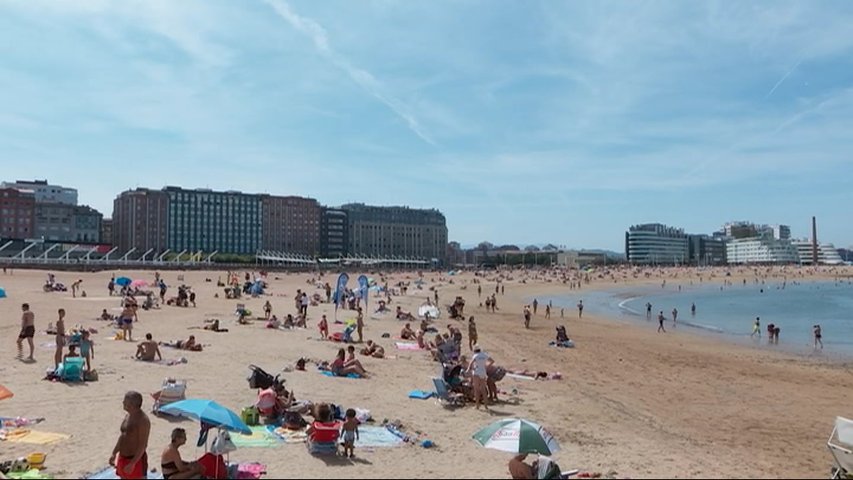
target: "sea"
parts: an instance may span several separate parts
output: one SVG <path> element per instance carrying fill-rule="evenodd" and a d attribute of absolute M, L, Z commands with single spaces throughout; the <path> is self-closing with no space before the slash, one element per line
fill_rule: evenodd
<path fill-rule="evenodd" d="M 552 318 L 559 319 L 560 308 L 564 308 L 567 319 L 577 318 L 577 301 L 584 300 L 584 313 L 644 324 L 657 330 L 657 315 L 662 310 L 666 319 L 665 328 L 671 329 L 673 308 L 678 310 L 677 328 L 764 348 L 776 348 L 798 353 L 813 355 L 813 325 L 821 324 L 824 348 L 820 354 L 848 359 L 853 358 L 853 280 L 844 279 L 836 281 L 807 282 L 775 281 L 725 284 L 721 281 L 712 283 L 681 285 L 670 283 L 653 286 L 614 288 L 603 291 L 569 290 L 566 294 L 538 297 L 540 312 L 550 300 L 553 305 Z M 770 322 L 780 328 L 779 342 L 775 345 L 769 344 L 765 328 Z M 750 337 L 756 317 L 761 317 L 761 339 Z M 652 303 L 652 317 L 646 318 L 646 303 Z M 690 314 L 693 303 L 697 306 L 695 315 Z"/>

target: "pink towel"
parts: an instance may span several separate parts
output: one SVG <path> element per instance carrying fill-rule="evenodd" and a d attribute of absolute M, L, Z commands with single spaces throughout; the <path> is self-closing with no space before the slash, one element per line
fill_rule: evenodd
<path fill-rule="evenodd" d="M 241 463 L 238 467 L 237 479 L 242 480 L 254 480 L 259 479 L 262 475 L 266 473 L 266 466 L 262 464 L 258 463 Z"/>
<path fill-rule="evenodd" d="M 397 349 L 402 350 L 421 350 L 417 343 L 397 342 L 395 342 L 396 346 Z"/>

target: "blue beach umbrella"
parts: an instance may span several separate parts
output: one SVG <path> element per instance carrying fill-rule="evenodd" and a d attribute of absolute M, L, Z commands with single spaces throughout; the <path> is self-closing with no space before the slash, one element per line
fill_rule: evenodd
<path fill-rule="evenodd" d="M 249 435 L 253 434 L 250 428 L 235 413 L 228 409 L 211 400 L 195 399 L 188 399 L 168 404 L 160 408 L 161 412 L 195 419 L 212 426 Z"/>
<path fill-rule="evenodd" d="M 131 279 L 127 277 L 120 277 L 115 280 L 115 284 L 116 284 L 122 287 L 129 285 L 133 282 L 132 281 Z"/>

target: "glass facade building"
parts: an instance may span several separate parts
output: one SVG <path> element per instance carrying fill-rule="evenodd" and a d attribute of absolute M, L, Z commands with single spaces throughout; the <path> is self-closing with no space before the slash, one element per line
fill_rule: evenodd
<path fill-rule="evenodd" d="M 630 227 L 626 235 L 626 256 L 629 263 L 644 265 L 680 265 L 690 262 L 688 237 L 683 230 L 660 224 L 644 224 Z"/>
<path fill-rule="evenodd" d="M 260 195 L 242 193 L 233 191 L 219 192 L 203 189 L 188 190 L 177 187 L 166 187 L 163 191 L 169 196 L 167 222 L 167 247 L 173 251 L 204 252 L 218 251 L 222 253 L 253 254 L 261 248 L 262 222 L 262 207 Z"/>

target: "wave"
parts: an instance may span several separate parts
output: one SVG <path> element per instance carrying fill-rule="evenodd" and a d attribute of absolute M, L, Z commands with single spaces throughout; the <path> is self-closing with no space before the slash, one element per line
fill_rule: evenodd
<path fill-rule="evenodd" d="M 681 325 L 686 325 L 690 327 L 710 331 L 717 333 L 725 333 L 725 330 L 719 327 L 712 325 L 703 324 L 683 321 L 679 321 L 678 324 Z"/>
<path fill-rule="evenodd" d="M 627 306 L 628 302 L 635 300 L 642 297 L 636 296 L 635 297 L 631 297 L 624 300 L 618 303 L 619 309 L 631 315 L 640 316 L 644 315 L 642 313 Z"/>

